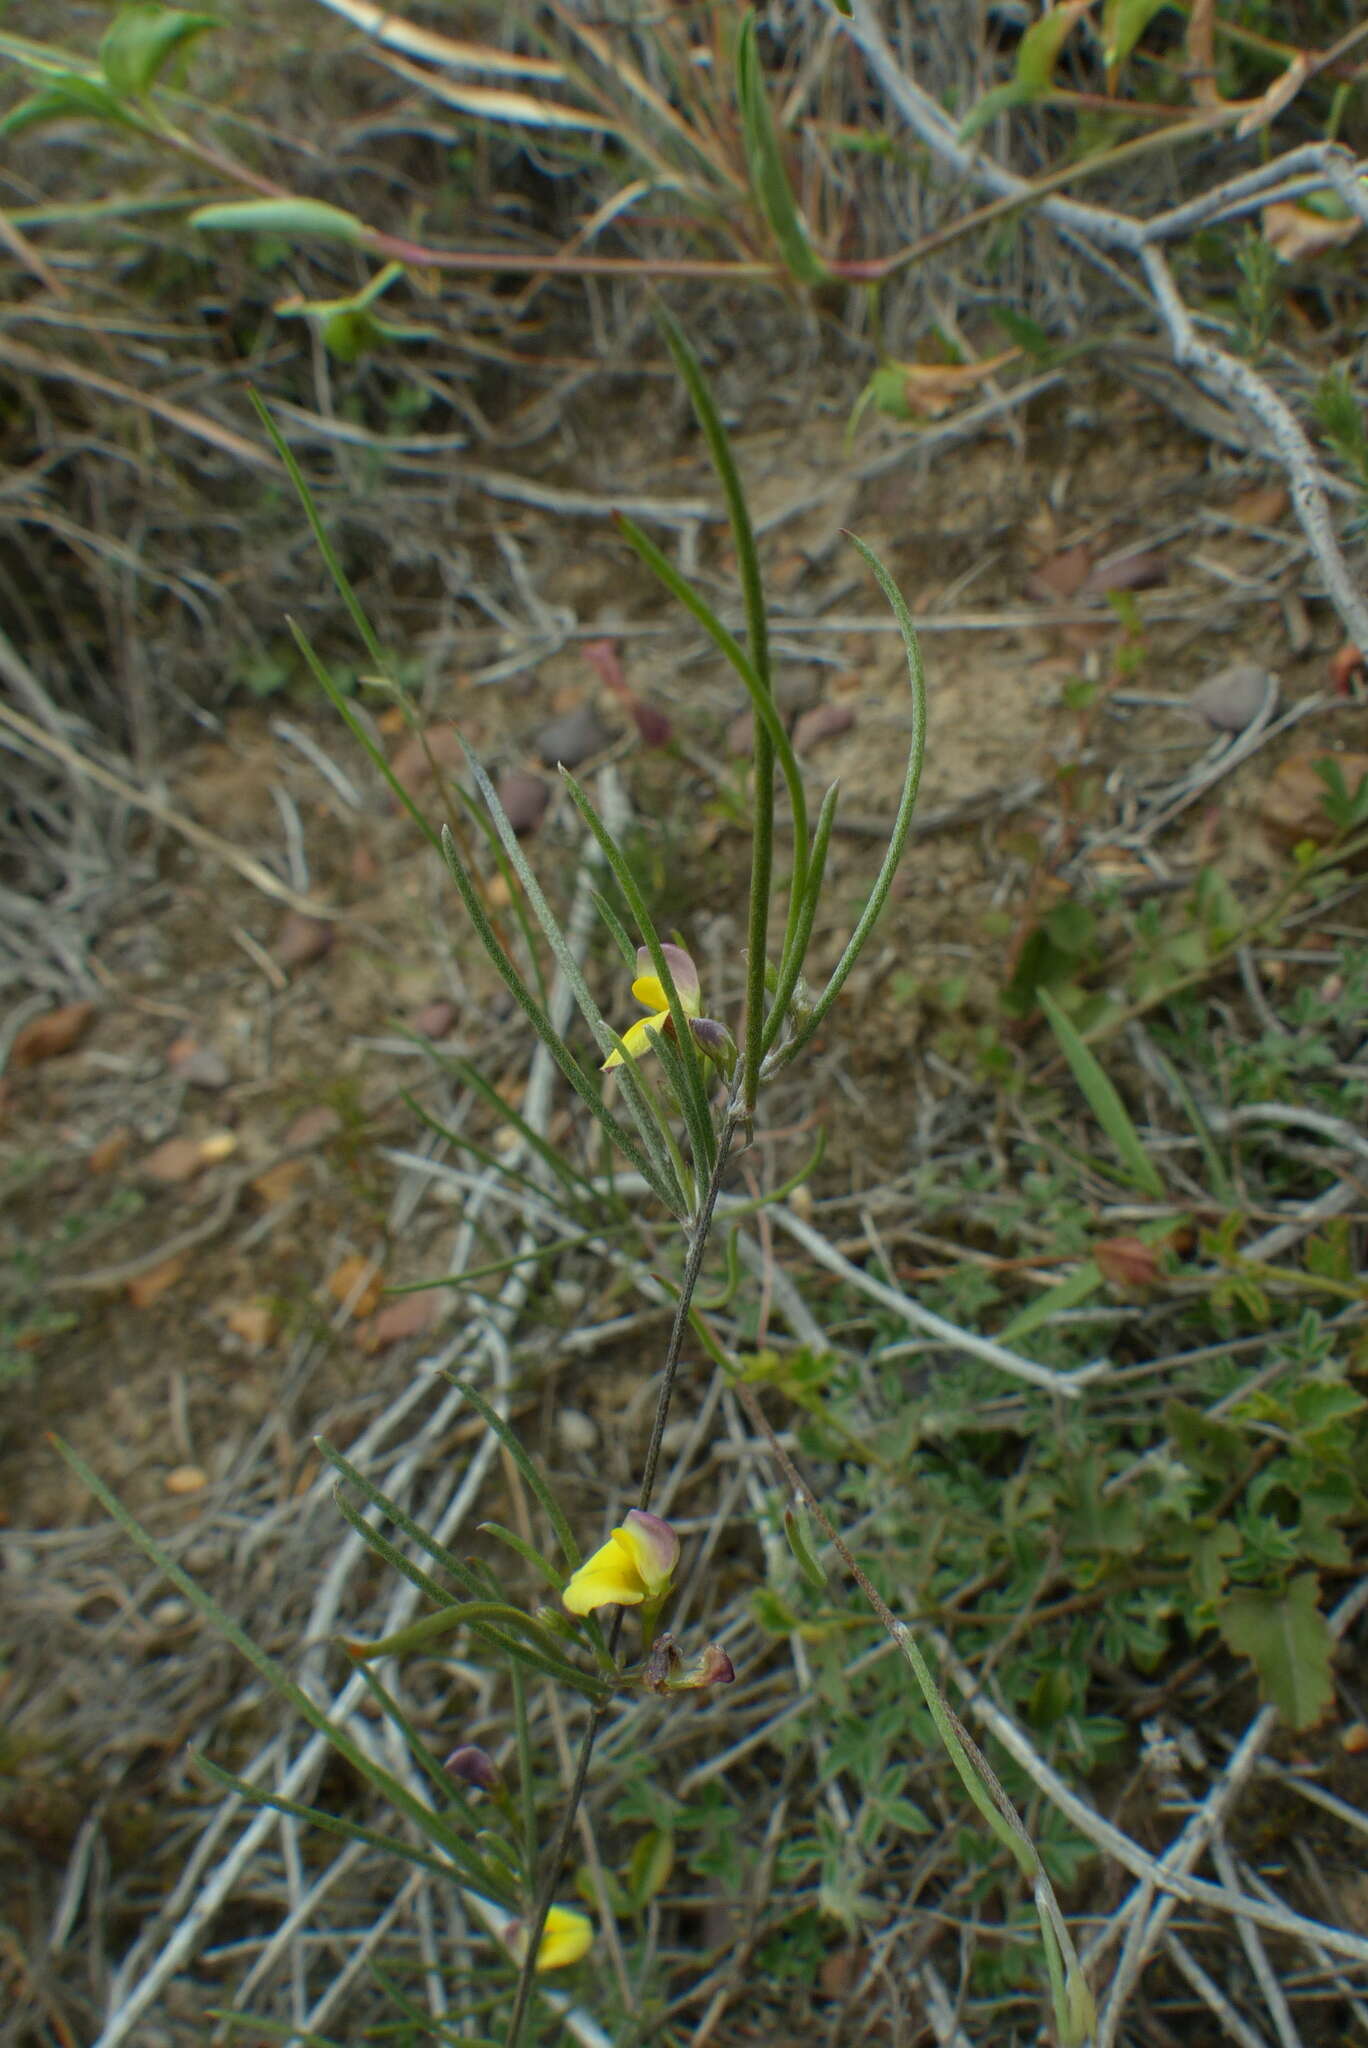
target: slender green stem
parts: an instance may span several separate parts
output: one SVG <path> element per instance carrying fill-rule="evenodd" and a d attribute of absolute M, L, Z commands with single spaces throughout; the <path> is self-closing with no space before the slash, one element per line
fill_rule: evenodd
<path fill-rule="evenodd" d="M 666 1351 L 650 1441 L 644 1462 L 637 1506 L 646 1511 L 654 1494 L 656 1476 L 694 1294 L 697 1288 L 735 1124 L 729 1115 L 720 1134 L 716 1159 L 693 1229 Z M 527 1945 L 519 1976 L 505 2048 L 519 2048 L 535 1978 L 535 1962 L 546 1923 L 571 1845 L 596 1741 L 612 1701 L 605 1698 L 592 1704 L 577 1759 L 575 1773 L 557 1836 L 543 1872 L 527 1934 Z M 609 1637 L 609 1654 L 616 1659 L 625 1613 L 618 1608 Z"/>

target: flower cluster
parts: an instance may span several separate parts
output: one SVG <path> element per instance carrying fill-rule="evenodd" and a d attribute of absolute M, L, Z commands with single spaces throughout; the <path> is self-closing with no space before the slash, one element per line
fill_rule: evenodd
<path fill-rule="evenodd" d="M 667 943 L 661 947 L 681 1007 L 700 1050 L 728 1072 L 736 1058 L 735 1045 L 723 1024 L 701 1015 L 701 988 L 697 967 L 685 949 Z M 648 948 L 640 947 L 637 956 L 637 976 L 632 985 L 632 994 L 648 1014 L 633 1022 L 621 1038 L 627 1056 L 636 1059 L 651 1051 L 660 1035 L 673 1035 L 674 1029 L 664 985 L 657 974 Z M 602 1064 L 605 1071 L 623 1065 L 625 1052 L 616 1047 Z"/>

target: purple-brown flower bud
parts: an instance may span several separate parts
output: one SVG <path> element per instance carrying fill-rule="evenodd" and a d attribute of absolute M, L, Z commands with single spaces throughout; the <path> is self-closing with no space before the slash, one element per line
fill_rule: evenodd
<path fill-rule="evenodd" d="M 725 1026 L 716 1020 L 703 1017 L 692 1017 L 689 1021 L 691 1032 L 701 1051 L 720 1068 L 728 1079 L 734 1070 L 738 1054 L 735 1041 Z"/>
<path fill-rule="evenodd" d="M 457 1748 L 445 1759 L 444 1768 L 450 1775 L 471 1788 L 493 1794 L 500 1790 L 502 1783 L 501 1776 L 492 1758 L 486 1750 L 477 1745 L 467 1744 Z"/>
<path fill-rule="evenodd" d="M 673 1637 L 667 1633 L 657 1639 L 642 1667 L 641 1682 L 645 1688 L 662 1696 L 682 1692 L 700 1691 L 713 1685 L 734 1683 L 735 1671 L 731 1659 L 718 1643 L 709 1643 L 687 1667 Z"/>

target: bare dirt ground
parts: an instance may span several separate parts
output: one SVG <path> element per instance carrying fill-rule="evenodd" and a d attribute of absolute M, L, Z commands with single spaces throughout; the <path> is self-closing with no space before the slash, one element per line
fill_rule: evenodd
<path fill-rule="evenodd" d="M 170 767 L 172 806 L 261 862 L 317 909 L 314 925 L 179 834 L 131 813 L 114 820 L 127 887 L 94 952 L 102 999 L 74 1049 L 8 1076 L 0 1132 L 5 1255 L 23 1275 L 16 1302 L 56 1305 L 68 1327 L 24 1336 L 31 1376 L 5 1393 L 0 1472 L 10 1655 L 0 1677 L 10 1775 L 0 1848 L 11 1920 L 45 1975 L 11 1980 L 28 2018 L 5 2042 L 94 2041 L 119 1957 L 164 1907 L 214 1796 L 186 1769 L 187 1744 L 241 1758 L 275 1726 L 233 1657 L 110 1527 L 45 1438 L 59 1430 L 224 1604 L 291 1658 L 333 1526 L 313 1435 L 355 1447 L 460 1337 L 470 1302 L 464 1289 L 385 1297 L 381 1289 L 449 1272 L 466 1198 L 422 1168 L 452 1158 L 415 1111 L 450 1112 L 455 1087 L 443 1056 L 476 1054 L 516 1092 L 527 1075 L 520 1025 L 465 928 L 451 884 L 327 708 L 293 691 L 259 704 L 240 701 Z M 1134 646 L 1126 689 L 1178 697 L 1238 658 L 1278 671 L 1285 707 L 1324 689 L 1335 623 L 1309 590 L 1296 527 L 1268 473 L 1185 431 L 1142 394 L 1052 391 L 966 441 L 923 457 L 880 426 L 845 453 L 835 412 L 752 418 L 737 447 L 765 536 L 786 710 L 796 717 L 814 790 L 839 777 L 844 793 L 829 930 L 818 935 L 816 970 L 832 961 L 895 802 L 908 723 L 905 673 L 876 592 L 839 533 L 848 524 L 883 555 L 923 626 L 932 726 L 918 832 L 885 923 L 805 1084 L 792 1085 L 749 1169 L 772 1185 L 797 1166 L 815 1120 L 837 1110 L 816 1194 L 878 1183 L 914 1157 L 920 1107 L 957 1087 L 955 1067 L 932 1055 L 940 983 L 966 975 L 970 1013 L 990 1014 L 1013 944 L 991 912 L 1019 912 L 1034 867 L 1079 853 L 1060 792 L 1089 779 L 1088 858 L 1101 876 L 1136 787 L 1176 778 L 1212 742 L 1212 730 L 1161 706 L 1080 715 L 1061 694 L 1078 677 L 1114 683 L 1120 650 Z M 605 518 L 551 513 L 474 493 L 477 561 L 502 563 L 522 601 L 516 616 L 422 683 L 422 720 L 440 751 L 453 724 L 494 769 L 542 778 L 550 801 L 529 846 L 550 882 L 567 894 L 581 839 L 547 756 L 552 723 L 588 708 L 600 726 L 576 772 L 620 779 L 661 916 L 696 947 L 715 1014 L 734 1015 L 741 989 L 742 843 L 734 822 L 746 787 L 735 694 L 688 624 L 666 608 Z M 527 1305 L 511 1363 L 523 1416 L 558 1475 L 597 1505 L 628 1468 L 652 1329 L 589 1356 L 563 1348 L 567 1332 L 621 1311 L 620 1282 L 574 1270 Z M 1281 735 L 1181 819 L 1163 847 L 1174 873 L 1216 856 L 1239 888 L 1269 861 L 1259 816 L 1263 785 L 1305 732 Z M 271 1884 L 239 1892 L 211 1933 L 223 1956 L 170 1982 L 126 2036 L 141 2048 L 205 2039 L 202 2015 L 233 1975 L 230 1947 L 269 1919 Z M 574 486 L 603 500 L 712 498 L 695 446 L 642 401 L 629 469 L 603 456 Z M 647 745 L 584 649 L 613 641 L 629 688 L 669 721 L 668 743 Z M 662 529 L 724 599 L 729 567 L 717 524 L 677 516 Z M 406 734 L 362 691 L 363 712 L 431 815 L 441 802 Z M 1362 745 L 1363 710 L 1343 701 L 1310 722 L 1318 746 Z M 474 1438 L 462 1416 L 425 1445 L 426 1468 L 464 1469 Z M 1141 629 L 1130 634 L 1101 589 L 1117 560 Z M 576 1429 L 551 1422 L 548 1387 Z M 562 1108 L 550 1135 L 577 1142 Z"/>

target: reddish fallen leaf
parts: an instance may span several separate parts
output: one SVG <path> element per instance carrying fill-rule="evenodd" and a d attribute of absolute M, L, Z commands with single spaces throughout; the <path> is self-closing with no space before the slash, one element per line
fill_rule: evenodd
<path fill-rule="evenodd" d="M 1350 1755 L 1360 1755 L 1368 1750 L 1368 1723 L 1359 1720 L 1347 1724 L 1342 1731 L 1340 1737 L 1341 1747 Z"/>
<path fill-rule="evenodd" d="M 188 1264 L 188 1254 L 180 1252 L 128 1280 L 125 1286 L 126 1296 L 131 1306 L 140 1310 L 149 1308 L 176 1284 Z"/>
<path fill-rule="evenodd" d="M 1082 592 L 1088 594 L 1104 594 L 1111 591 L 1141 590 L 1161 586 L 1167 579 L 1167 563 L 1162 555 L 1152 550 L 1138 550 L 1096 565 L 1088 574 L 1081 587 Z"/>
<path fill-rule="evenodd" d="M 198 1138 L 186 1136 L 174 1137 L 164 1142 L 142 1161 L 140 1171 L 143 1176 L 164 1185 L 178 1185 L 191 1179 L 208 1167 L 231 1155 L 236 1150 L 237 1140 L 232 1132 L 222 1131 Z"/>
<path fill-rule="evenodd" d="M 1125 1290 L 1144 1290 L 1153 1286 L 1159 1274 L 1158 1249 L 1135 1236 L 1124 1235 L 1094 1243 L 1091 1254 L 1103 1275 L 1112 1286 Z"/>
<path fill-rule="evenodd" d="M 393 776 L 410 799 L 416 801 L 429 791 L 438 777 L 444 777 L 464 764 L 464 755 L 459 735 L 453 726 L 444 724 L 427 727 L 421 734 L 410 734 L 397 749 L 390 764 Z"/>
<path fill-rule="evenodd" d="M 29 1020 L 16 1034 L 11 1047 L 10 1065 L 18 1070 L 31 1067 L 71 1051 L 87 1033 L 95 1014 L 95 1005 L 88 1001 L 78 1001 L 51 1010 Z"/>
<path fill-rule="evenodd" d="M 304 966 L 325 955 L 331 950 L 335 939 L 335 927 L 328 921 L 308 916 L 301 912 L 292 910 L 287 912 L 279 931 L 274 950 L 276 961 L 286 969 Z"/>
<path fill-rule="evenodd" d="M 455 1022 L 456 1010 L 454 1003 L 444 998 L 437 998 L 423 1006 L 413 1017 L 413 1030 L 421 1036 L 436 1041 L 446 1038 Z"/>
<path fill-rule="evenodd" d="M 1026 579 L 1026 588 L 1031 597 L 1067 601 L 1080 591 L 1092 568 L 1092 559 L 1086 547 L 1081 544 L 1055 555 L 1037 567 Z"/>
<path fill-rule="evenodd" d="M 1335 828 L 1323 805 L 1327 789 L 1314 764 L 1327 758 L 1326 750 L 1294 753 L 1282 762 L 1266 783 L 1260 805 L 1260 818 L 1272 837 L 1289 846 L 1305 841 L 1326 845 L 1335 835 Z M 1368 752 L 1345 752 L 1331 756 L 1338 765 L 1348 792 L 1352 795 L 1368 771 Z"/>
<path fill-rule="evenodd" d="M 304 1111 L 296 1117 L 285 1133 L 284 1142 L 286 1149 L 296 1150 L 321 1144 L 336 1136 L 342 1130 L 342 1117 L 336 1109 L 327 1105 L 317 1105 Z"/>
<path fill-rule="evenodd" d="M 838 736 L 851 729 L 855 722 L 856 715 L 853 705 L 828 701 L 812 707 L 798 718 L 793 729 L 793 743 L 796 750 L 800 753 L 824 741 Z"/>
<path fill-rule="evenodd" d="M 165 1477 L 164 1486 L 167 1493 L 176 1496 L 188 1496 L 203 1490 L 208 1483 L 208 1475 L 201 1467 L 190 1465 L 184 1465 L 172 1469 Z"/>
<path fill-rule="evenodd" d="M 86 1162 L 89 1172 L 97 1175 L 107 1173 L 119 1165 L 129 1149 L 133 1132 L 127 1127 L 120 1126 L 110 1132 L 91 1149 Z"/>
<path fill-rule="evenodd" d="M 445 1303 L 445 1290 L 436 1287 L 401 1296 L 390 1302 L 358 1327 L 358 1341 L 362 1352 L 370 1355 L 404 1340 L 423 1335 L 434 1326 Z"/>
<path fill-rule="evenodd" d="M 664 747 L 672 738 L 672 724 L 665 714 L 633 692 L 626 680 L 617 644 L 606 638 L 585 643 L 582 649 L 584 657 L 594 669 L 605 689 L 621 704 L 631 717 L 644 744 L 653 747 Z"/>
<path fill-rule="evenodd" d="M 369 1316 L 376 1310 L 382 1292 L 383 1278 L 381 1269 L 376 1262 L 358 1254 L 351 1254 L 344 1258 L 327 1278 L 325 1289 L 338 1304 L 351 1304 L 351 1312 L 358 1321 Z"/>
<path fill-rule="evenodd" d="M 1368 659 L 1354 643 L 1345 642 L 1328 663 L 1331 683 L 1340 695 L 1351 696 L 1354 681 L 1368 677 Z"/>

